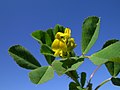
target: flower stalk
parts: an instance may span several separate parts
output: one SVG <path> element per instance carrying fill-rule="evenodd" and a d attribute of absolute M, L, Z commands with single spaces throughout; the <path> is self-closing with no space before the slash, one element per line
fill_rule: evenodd
<path fill-rule="evenodd" d="M 101 65 L 97 67 L 93 72 L 90 77 L 89 82 L 90 83 L 94 75 L 101 66 Z"/>
<path fill-rule="evenodd" d="M 95 90 L 99 90 L 97 89 L 99 88 L 103 85 L 111 80 L 111 77 L 109 78 L 104 81 L 99 85 L 95 88 Z"/>

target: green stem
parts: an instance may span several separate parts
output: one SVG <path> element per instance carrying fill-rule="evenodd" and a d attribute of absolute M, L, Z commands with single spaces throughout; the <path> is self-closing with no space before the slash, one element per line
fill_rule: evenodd
<path fill-rule="evenodd" d="M 103 85 L 111 80 L 111 78 L 109 78 L 104 81 L 99 85 L 95 88 L 95 90 L 99 90 L 97 89 L 99 88 Z"/>
<path fill-rule="evenodd" d="M 85 56 L 84 54 L 79 57 L 84 58 L 88 58 L 89 60 L 90 56 Z"/>
<path fill-rule="evenodd" d="M 96 72 L 100 67 L 101 65 L 97 67 L 93 72 L 90 77 L 89 82 L 90 84 L 91 80 Z"/>

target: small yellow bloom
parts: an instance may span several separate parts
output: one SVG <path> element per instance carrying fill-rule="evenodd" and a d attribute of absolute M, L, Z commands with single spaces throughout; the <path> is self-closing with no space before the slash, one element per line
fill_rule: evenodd
<path fill-rule="evenodd" d="M 64 33 L 60 32 L 57 32 L 56 36 L 55 34 L 55 39 L 62 39 L 60 38 L 64 37 Z"/>
<path fill-rule="evenodd" d="M 55 40 L 53 41 L 52 46 L 51 46 L 53 51 L 55 52 L 54 55 L 57 56 L 65 57 L 65 56 L 69 55 L 69 52 L 73 50 L 76 46 L 76 45 L 73 38 L 69 38 L 71 37 L 71 30 L 69 28 L 65 28 L 65 29 L 64 33 L 60 32 L 57 32 L 56 36 L 55 34 Z"/>
<path fill-rule="evenodd" d="M 60 52 L 61 51 L 65 51 L 66 52 L 67 51 L 67 47 L 65 43 L 61 40 L 57 39 L 56 38 L 53 42 L 51 48 L 52 46 L 52 50 L 56 53 L 53 55 L 58 56 L 59 56 Z"/>
<path fill-rule="evenodd" d="M 67 50 L 69 51 L 73 50 L 76 46 L 74 39 L 75 38 L 71 38 L 68 40 L 67 47 L 68 47 Z"/>
<path fill-rule="evenodd" d="M 69 28 L 65 28 L 64 35 L 65 33 L 66 38 L 70 38 L 71 36 L 71 30 Z"/>

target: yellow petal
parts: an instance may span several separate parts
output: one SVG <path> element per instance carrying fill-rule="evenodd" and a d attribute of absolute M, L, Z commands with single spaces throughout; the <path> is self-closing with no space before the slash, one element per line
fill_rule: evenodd
<path fill-rule="evenodd" d="M 61 50 L 59 53 L 59 57 L 60 55 L 63 59 L 64 58 L 67 56 L 67 52 L 65 52 Z"/>
<path fill-rule="evenodd" d="M 68 52 L 69 51 L 73 50 L 76 46 L 74 39 L 75 38 L 71 38 L 68 40 L 67 47 Z"/>
<path fill-rule="evenodd" d="M 55 51 L 54 56 L 59 56 L 60 54 L 61 49 L 60 51 L 59 49 Z"/>
<path fill-rule="evenodd" d="M 63 57 L 63 52 L 62 49 L 59 53 L 59 56 Z"/>
<path fill-rule="evenodd" d="M 71 30 L 69 28 L 65 28 L 65 29 L 64 33 L 67 38 L 70 38 L 71 36 Z"/>
<path fill-rule="evenodd" d="M 70 28 L 65 28 L 64 34 L 65 33 L 71 34 L 71 32 Z"/>
<path fill-rule="evenodd" d="M 68 50 L 67 49 L 67 46 L 65 42 L 61 40 L 57 39 L 55 39 L 52 44 L 52 46 L 51 46 L 53 51 L 55 52 L 56 50 L 60 49 L 64 51 Z"/>
<path fill-rule="evenodd" d="M 56 39 L 62 39 L 60 38 L 64 37 L 64 33 L 61 32 L 57 32 L 57 34 L 55 36 Z"/>
<path fill-rule="evenodd" d="M 53 51 L 55 52 L 55 51 L 59 49 L 60 41 L 59 39 L 55 39 L 52 44 L 51 46 Z"/>
<path fill-rule="evenodd" d="M 65 42 L 61 40 L 59 44 L 59 49 L 60 49 L 64 51 L 68 50 L 67 49 L 67 46 Z"/>

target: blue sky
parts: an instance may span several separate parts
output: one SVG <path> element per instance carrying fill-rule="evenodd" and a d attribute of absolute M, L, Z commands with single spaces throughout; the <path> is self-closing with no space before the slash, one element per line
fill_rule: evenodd
<path fill-rule="evenodd" d="M 71 80 L 71 79 L 64 75 L 60 77 L 59 76 L 55 74 L 54 78 L 48 82 L 41 85 L 36 85 L 31 83 L 28 77 L 28 72 L 30 71 L 19 67 L 8 54 L 8 48 L 12 45 L 19 44 L 25 47 L 39 60 L 42 65 L 47 65 L 44 58 L 40 53 L 39 50 L 39 46 L 38 44 L 30 35 L 33 31 L 38 30 L 45 30 L 52 27 L 52 28 L 57 24 L 63 25 L 63 26 L 71 28 L 72 32 L 72 37 L 74 37 L 77 44 L 77 46 L 75 50 L 78 55 L 82 54 L 81 53 L 80 45 L 81 33 L 81 28 L 84 18 L 94 15 L 101 17 L 101 22 L 100 35 L 97 41 L 94 46 L 88 54 L 89 55 L 100 49 L 105 42 L 106 40 L 113 39 L 113 38 L 120 39 L 120 1 L 118 0 L 0 0 L 0 54 L 0 90 L 68 90 L 68 85 Z M 94 88 L 100 83 L 104 80 L 110 77 L 110 75 L 104 65 L 97 71 L 92 81 L 94 84 L 93 88 Z M 85 61 L 78 70 L 80 72 L 84 71 L 88 73 L 87 77 L 88 79 L 92 71 L 97 67 L 88 60 L 86 59 Z M 120 88 L 112 85 L 110 81 L 98 90 L 119 90 Z"/>

